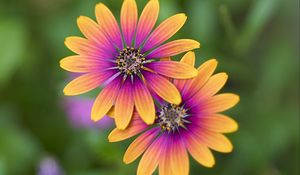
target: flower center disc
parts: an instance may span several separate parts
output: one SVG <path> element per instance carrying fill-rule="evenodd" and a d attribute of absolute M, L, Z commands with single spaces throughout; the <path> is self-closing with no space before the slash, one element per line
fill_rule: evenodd
<path fill-rule="evenodd" d="M 141 51 L 133 48 L 126 47 L 128 48 L 123 49 L 123 51 L 121 51 L 117 57 L 116 62 L 117 62 L 117 66 L 120 72 L 127 75 L 137 74 L 140 73 L 141 70 L 140 70 L 143 66 L 145 59 L 143 55 L 139 52 Z"/>
<path fill-rule="evenodd" d="M 158 122 L 162 130 L 164 131 L 166 130 L 170 132 L 171 131 L 175 132 L 177 130 L 181 127 L 185 128 L 185 127 L 184 123 L 188 123 L 190 122 L 184 119 L 184 118 L 188 116 L 185 109 L 182 107 L 176 105 L 170 104 L 166 104 L 168 105 L 163 106 L 160 111 L 158 117 Z"/>

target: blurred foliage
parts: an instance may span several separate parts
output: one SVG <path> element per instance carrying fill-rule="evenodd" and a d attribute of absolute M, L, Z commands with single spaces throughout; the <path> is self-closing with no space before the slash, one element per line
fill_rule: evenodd
<path fill-rule="evenodd" d="M 235 146 L 234 152 L 227 155 L 216 153 L 217 165 L 212 169 L 206 169 L 191 160 L 191 174 L 253 175 L 295 175 L 299 174 L 299 17 L 298 0 L 292 0 L 185 0 L 161 0 L 160 21 L 178 12 L 186 12 L 189 18 L 185 26 L 175 37 L 180 38 L 193 38 L 201 41 L 201 49 L 197 50 L 197 65 L 212 57 L 216 57 L 219 62 L 218 71 L 228 72 L 230 79 L 224 91 L 235 92 L 241 95 L 241 101 L 239 105 L 228 112 L 240 125 L 239 132 L 229 135 Z M 81 35 L 76 25 L 76 18 L 80 15 L 86 15 L 94 19 L 94 6 L 100 1 L 94 0 L 0 0 L 0 165 L 0 175 L 35 174 L 42 158 L 48 155 L 55 157 L 66 174 L 83 175 L 93 175 L 134 174 L 137 162 L 130 165 L 122 165 L 122 157 L 127 145 L 131 142 L 109 144 L 106 139 L 109 130 L 81 129 L 75 129 L 71 127 L 64 111 L 64 98 L 62 92 L 63 87 L 67 82 L 66 72 L 60 69 L 58 63 L 61 58 L 72 54 L 63 44 L 65 37 L 72 35 Z M 118 17 L 122 1 L 103 0 Z M 138 0 L 140 11 L 145 4 L 147 0 Z M 93 96 L 100 91 L 96 90 L 86 96 Z"/>

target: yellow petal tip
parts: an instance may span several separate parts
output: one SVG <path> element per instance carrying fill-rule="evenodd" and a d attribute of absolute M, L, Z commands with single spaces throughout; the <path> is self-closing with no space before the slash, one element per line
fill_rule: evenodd
<path fill-rule="evenodd" d="M 64 41 L 64 43 L 67 47 L 70 46 L 71 42 L 71 40 L 75 38 L 75 36 L 68 36 L 70 37 L 66 37 Z"/>
<path fill-rule="evenodd" d="M 64 69 L 63 64 L 63 59 L 59 61 L 59 66 Z"/>
<path fill-rule="evenodd" d="M 240 97 L 241 96 L 237 95 L 238 101 L 240 101 Z"/>
<path fill-rule="evenodd" d="M 96 7 L 105 6 L 105 3 L 104 5 L 101 1 L 100 3 L 96 4 Z"/>
<path fill-rule="evenodd" d="M 224 77 L 224 79 L 228 79 L 228 74 L 224 72 L 219 73 L 219 76 Z"/>
<path fill-rule="evenodd" d="M 152 125 L 153 124 L 155 120 L 150 120 L 152 121 L 143 121 L 148 125 Z M 155 119 L 155 118 L 154 117 L 154 119 Z"/>
<path fill-rule="evenodd" d="M 147 125 L 151 125 L 155 122 L 153 121 L 151 122 L 146 122 Z"/>
<path fill-rule="evenodd" d="M 67 47 L 68 43 L 69 37 L 67 37 L 66 39 L 65 37 L 64 43 Z"/>
<path fill-rule="evenodd" d="M 123 163 L 125 164 L 129 164 L 132 163 L 128 160 L 126 160 L 128 159 L 124 157 L 123 159 Z"/>
<path fill-rule="evenodd" d="M 86 17 L 81 15 L 77 17 L 77 21 L 82 19 Z"/>
<path fill-rule="evenodd" d="M 97 4 L 96 5 L 95 9 L 96 7 L 96 11 L 99 10 L 103 9 L 103 8 L 107 9 L 107 6 L 103 3 L 101 2 Z"/>
<path fill-rule="evenodd" d="M 63 90 L 64 95 L 67 96 L 75 96 L 81 94 L 79 93 L 74 93 L 71 89 L 70 91 L 68 84 Z"/>
<path fill-rule="evenodd" d="M 65 96 L 70 96 L 70 94 L 66 88 L 65 89 L 64 87 L 63 92 Z"/>
<path fill-rule="evenodd" d="M 179 15 L 180 15 L 187 18 L 187 15 L 184 13 L 179 13 Z"/>
<path fill-rule="evenodd" d="M 187 15 L 184 13 L 180 13 L 176 15 L 179 19 L 178 20 L 186 21 L 187 19 Z"/>
<path fill-rule="evenodd" d="M 233 145 L 231 143 L 230 148 L 224 153 L 231 153 L 233 150 Z"/>
<path fill-rule="evenodd" d="M 114 142 L 112 138 L 109 136 L 111 135 L 108 136 L 108 140 L 110 143 Z"/>
<path fill-rule="evenodd" d="M 116 140 L 113 136 L 114 132 L 118 129 L 114 129 L 108 136 L 108 141 L 111 142 L 116 142 Z"/>
<path fill-rule="evenodd" d="M 219 64 L 218 63 L 217 59 L 213 58 L 209 60 L 211 62 L 215 64 Z"/>
<path fill-rule="evenodd" d="M 180 97 L 175 97 L 173 102 L 175 105 L 179 105 L 182 101 L 182 99 L 180 95 L 178 96 Z"/>
<path fill-rule="evenodd" d="M 195 48 L 200 48 L 201 45 L 200 42 L 196 41 L 195 42 Z"/>
<path fill-rule="evenodd" d="M 239 127 L 237 123 L 236 124 L 232 129 L 230 132 L 230 133 L 238 131 Z"/>
<path fill-rule="evenodd" d="M 233 94 L 236 102 L 235 101 L 236 105 L 240 100 L 240 96 L 239 95 Z"/>
<path fill-rule="evenodd" d="M 64 58 L 59 61 L 59 66 L 63 69 L 68 71 L 67 67 L 66 69 L 67 59 L 68 57 Z"/>
<path fill-rule="evenodd" d="M 212 164 L 207 164 L 206 167 L 209 168 L 213 168 L 215 166 L 215 162 L 210 163 Z"/>
<path fill-rule="evenodd" d="M 214 67 L 215 70 L 216 66 L 217 68 L 218 62 L 215 58 L 211 58 L 213 59 L 210 59 L 198 67 L 198 71 L 203 67 L 208 67 L 206 66 L 213 67 Z"/>
<path fill-rule="evenodd" d="M 79 15 L 81 16 L 77 17 L 77 24 L 80 28 L 80 24 L 83 25 L 85 25 L 84 21 L 85 22 L 87 20 L 89 20 L 89 18 L 85 16 Z"/>
<path fill-rule="evenodd" d="M 94 123 L 95 122 L 99 121 L 99 118 L 95 116 L 97 115 L 93 114 L 91 115 L 91 119 Z"/>
<path fill-rule="evenodd" d="M 98 120 L 92 117 L 91 119 L 93 122 L 97 122 Z"/>

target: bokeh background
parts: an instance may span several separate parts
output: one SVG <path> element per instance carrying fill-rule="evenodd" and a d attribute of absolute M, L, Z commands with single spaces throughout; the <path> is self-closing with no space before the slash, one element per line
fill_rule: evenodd
<path fill-rule="evenodd" d="M 64 97 L 62 90 L 71 77 L 59 67 L 59 59 L 73 54 L 64 45 L 64 38 L 73 35 L 81 35 L 76 25 L 76 20 L 79 15 L 85 15 L 94 18 L 94 7 L 100 0 L 0 0 L 0 175 L 58 175 L 58 172 L 68 175 L 135 175 L 137 162 L 127 166 L 122 163 L 122 156 L 130 141 L 110 144 L 107 141 L 107 135 L 113 126 L 108 118 L 100 124 L 94 124 L 89 121 L 89 110 L 93 100 L 99 89 L 79 97 Z M 299 175 L 299 10 L 299 2 L 294 0 L 161 0 L 160 21 L 178 12 L 185 12 L 188 16 L 188 21 L 175 38 L 193 38 L 201 41 L 201 48 L 197 50 L 197 66 L 212 57 L 217 58 L 219 62 L 218 72 L 228 72 L 230 79 L 223 91 L 240 93 L 241 100 L 238 106 L 228 112 L 240 125 L 239 132 L 229 135 L 235 147 L 232 154 L 215 153 L 217 164 L 213 169 L 206 169 L 191 160 L 191 175 L 207 174 L 236 175 Z M 118 18 L 122 0 L 101 0 L 109 6 Z M 140 12 L 147 0 L 137 0 Z"/>

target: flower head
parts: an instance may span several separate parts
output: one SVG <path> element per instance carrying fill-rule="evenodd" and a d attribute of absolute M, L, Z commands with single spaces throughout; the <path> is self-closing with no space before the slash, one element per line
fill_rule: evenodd
<path fill-rule="evenodd" d="M 58 163 L 54 158 L 50 157 L 47 157 L 43 158 L 40 162 L 40 163 L 37 174 L 40 175 L 62 175 L 64 174 L 61 168 Z"/>
<path fill-rule="evenodd" d="M 135 114 L 132 122 L 126 130 L 114 129 L 109 136 L 109 141 L 112 142 L 120 141 L 141 133 L 131 144 L 125 153 L 123 161 L 126 163 L 131 163 L 143 154 L 138 167 L 137 175 L 152 174 L 158 166 L 160 175 L 165 175 L 169 174 L 176 175 L 185 175 L 189 174 L 189 164 L 188 153 L 198 162 L 207 167 L 211 167 L 216 163 L 210 149 L 221 152 L 231 152 L 233 148 L 232 143 L 222 134 L 237 131 L 238 126 L 236 122 L 230 118 L 220 113 L 236 105 L 239 100 L 237 95 L 228 93 L 216 94 L 224 85 L 228 77 L 226 73 L 220 73 L 212 75 L 217 65 L 217 61 L 213 59 L 201 65 L 198 70 L 199 72 L 197 77 L 187 80 L 176 80 L 173 82 L 180 91 L 183 101 L 179 104 L 173 104 L 158 98 L 156 121 L 152 126 L 148 126 L 143 123 L 137 113 Z M 185 55 L 181 61 L 189 64 L 194 65 L 195 59 L 194 53 L 190 52 Z"/>
<path fill-rule="evenodd" d="M 92 109 L 93 101 L 94 100 L 90 99 L 79 97 L 69 97 L 65 99 L 65 108 L 67 115 L 68 118 L 71 125 L 72 126 L 77 129 L 82 128 L 93 128 L 102 129 L 109 128 L 113 126 L 113 121 L 110 117 L 106 116 L 96 123 L 91 121 L 89 118 L 91 109 Z"/>
<path fill-rule="evenodd" d="M 68 57 L 61 60 L 60 65 L 63 69 L 73 72 L 84 73 L 71 82 L 65 87 L 64 92 L 67 95 L 76 95 L 84 93 L 102 85 L 103 89 L 95 101 L 92 110 L 92 120 L 97 121 L 101 119 L 114 105 L 115 109 L 115 120 L 116 124 L 119 129 L 125 129 L 131 121 L 134 106 L 145 123 L 152 124 L 155 119 L 155 109 L 152 94 L 156 94 L 168 102 L 175 104 L 181 103 L 181 97 L 176 87 L 168 81 L 167 77 L 178 79 L 185 79 L 197 76 L 197 70 L 190 65 L 164 59 L 194 49 L 201 47 L 197 41 L 186 39 L 180 39 L 163 44 L 169 39 L 183 26 L 187 18 L 185 14 L 178 14 L 171 17 L 162 22 L 157 28 L 152 31 L 158 17 L 159 9 L 159 5 L 158 0 L 150 0 L 143 10 L 139 19 L 137 7 L 135 0 L 124 0 L 122 7 L 120 20 L 121 30 L 115 18 L 109 8 L 101 3 L 96 6 L 96 13 L 97 23 L 87 17 L 80 16 L 77 21 L 80 29 L 86 38 L 76 37 L 68 37 L 65 42 L 66 46 L 78 55 Z"/>

